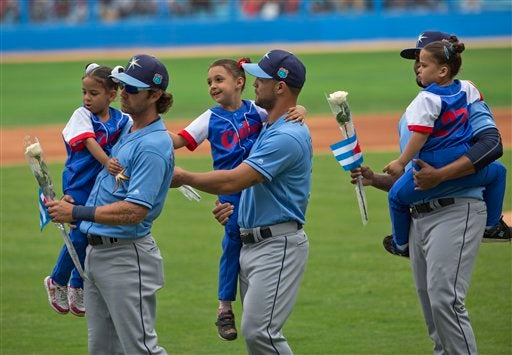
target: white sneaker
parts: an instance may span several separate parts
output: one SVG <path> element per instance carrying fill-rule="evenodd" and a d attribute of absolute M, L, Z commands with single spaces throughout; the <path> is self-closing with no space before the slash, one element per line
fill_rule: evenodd
<path fill-rule="evenodd" d="M 68 290 L 67 286 L 62 286 L 54 282 L 50 276 L 47 276 L 44 280 L 44 284 L 47 292 L 48 300 L 50 305 L 57 313 L 62 314 L 66 314 L 69 312 L 68 295 Z"/>
<path fill-rule="evenodd" d="M 70 312 L 76 316 L 83 317 L 85 314 L 85 309 L 83 296 L 83 292 L 84 292 L 82 288 L 76 288 L 69 286 L 68 289 L 68 298 L 69 308 Z"/>

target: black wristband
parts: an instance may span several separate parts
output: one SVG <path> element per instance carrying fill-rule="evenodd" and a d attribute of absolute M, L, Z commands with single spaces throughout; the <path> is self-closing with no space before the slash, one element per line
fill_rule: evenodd
<path fill-rule="evenodd" d="M 75 205 L 72 210 L 72 216 L 73 220 L 91 221 L 94 222 L 95 220 L 95 215 L 96 207 L 89 206 Z"/>

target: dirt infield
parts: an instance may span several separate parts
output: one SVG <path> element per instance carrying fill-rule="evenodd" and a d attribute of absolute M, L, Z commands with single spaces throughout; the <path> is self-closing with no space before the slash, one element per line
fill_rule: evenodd
<path fill-rule="evenodd" d="M 61 134 L 64 125 L 59 125 L 28 127 L 1 128 L 0 133 L 1 142 L 0 159 L 0 166 L 24 164 L 23 145 L 23 137 L 29 135 L 38 137 L 44 149 L 46 158 L 48 162 L 65 161 L 66 153 Z M 400 114 L 387 114 L 383 117 L 376 115 L 361 115 L 354 118 L 360 143 L 363 151 L 396 151 L 398 139 L 396 124 Z M 307 123 L 311 131 L 315 154 L 329 152 L 329 146 L 342 138 L 335 119 L 331 116 L 308 117 Z M 511 109 L 493 110 L 497 125 L 502 134 L 504 146 L 508 148 L 512 147 Z M 194 152 L 183 149 L 176 151 L 176 156 L 198 156 L 196 154 L 209 155 L 209 145 L 207 141 Z M 189 121 L 170 121 L 166 123 L 169 130 L 176 132 L 186 126 Z"/>

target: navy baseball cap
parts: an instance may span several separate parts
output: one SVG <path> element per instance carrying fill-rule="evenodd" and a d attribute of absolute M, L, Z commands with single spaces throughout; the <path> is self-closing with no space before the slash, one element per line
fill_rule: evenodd
<path fill-rule="evenodd" d="M 148 88 L 152 87 L 164 90 L 165 91 L 168 85 L 169 79 L 168 73 L 164 65 L 156 58 L 152 56 L 143 54 L 139 54 L 132 57 L 129 61 L 123 72 L 119 73 L 113 73 L 111 76 L 125 84 L 140 88 Z"/>
<path fill-rule="evenodd" d="M 256 77 L 261 78 L 273 79 L 285 82 L 288 86 L 301 89 L 305 83 L 306 69 L 302 62 L 292 53 L 282 50 L 275 49 L 266 53 L 258 63 L 243 63 L 242 66 L 246 72 Z"/>
<path fill-rule="evenodd" d="M 436 41 L 448 40 L 451 35 L 447 33 L 436 31 L 426 31 L 421 33 L 418 37 L 416 44 L 416 48 L 410 48 L 402 50 L 400 54 L 402 58 L 409 59 L 415 59 L 416 52 L 430 43 Z"/>

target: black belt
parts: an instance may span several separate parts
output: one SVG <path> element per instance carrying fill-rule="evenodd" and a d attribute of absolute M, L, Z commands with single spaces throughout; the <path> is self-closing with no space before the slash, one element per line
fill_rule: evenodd
<path fill-rule="evenodd" d="M 411 212 L 416 214 L 423 213 L 428 213 L 433 211 L 439 208 L 454 204 L 456 199 L 452 198 L 441 198 L 439 199 L 433 200 L 425 203 L 412 205 L 411 208 Z"/>
<path fill-rule="evenodd" d="M 259 227 L 259 234 L 262 239 L 272 238 L 273 236 L 285 234 L 289 232 L 295 232 L 302 229 L 303 225 L 298 222 L 285 222 L 273 226 L 263 227 Z M 240 234 L 241 235 L 241 239 L 244 244 L 252 244 L 258 242 L 257 238 L 254 233 L 250 231 L 242 230 Z M 288 224 L 291 226 L 287 227 L 281 227 Z M 274 233 L 271 231 L 274 230 Z"/>
<path fill-rule="evenodd" d="M 114 244 L 118 243 L 119 239 L 118 238 L 110 237 L 104 237 L 96 235 L 88 234 L 87 235 L 87 239 L 89 244 L 93 246 L 107 244 Z"/>

